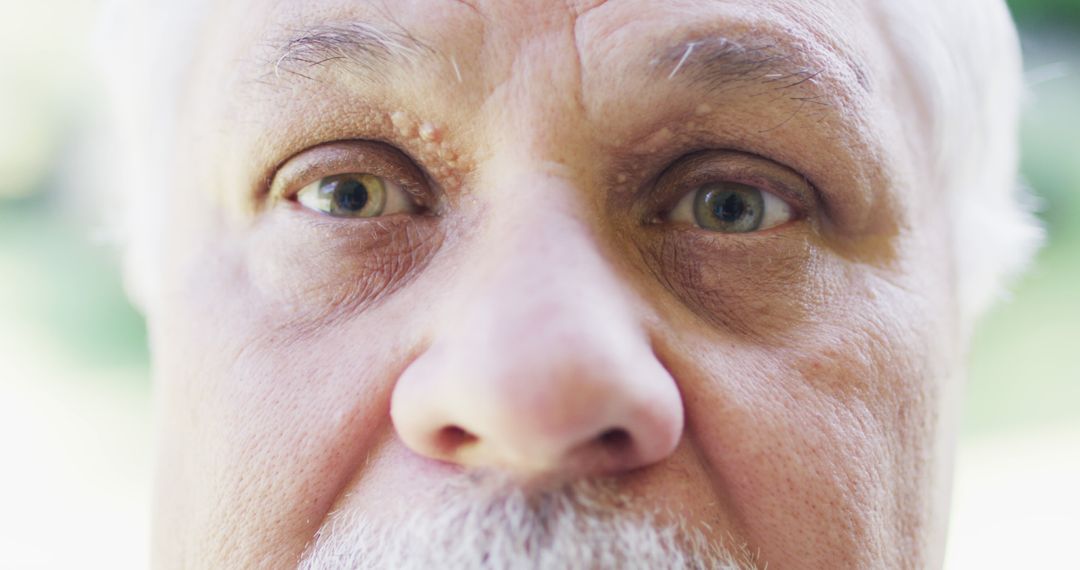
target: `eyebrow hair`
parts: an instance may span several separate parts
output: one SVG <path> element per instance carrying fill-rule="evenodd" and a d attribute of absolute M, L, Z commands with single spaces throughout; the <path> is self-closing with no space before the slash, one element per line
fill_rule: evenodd
<path fill-rule="evenodd" d="M 392 63 L 414 65 L 422 56 L 434 53 L 433 49 L 410 34 L 400 26 L 392 30 L 386 30 L 366 22 L 352 22 L 342 24 L 322 25 L 304 30 L 289 37 L 276 50 L 272 61 L 274 77 L 280 78 L 283 73 L 295 74 L 308 79 L 313 79 L 305 72 L 311 68 L 329 64 L 344 65 L 365 75 L 376 75 L 389 68 Z"/>
<path fill-rule="evenodd" d="M 660 51 L 652 61 L 653 73 L 665 80 L 682 80 L 701 85 L 712 91 L 720 91 L 748 83 L 774 85 L 777 90 L 784 90 L 806 84 L 813 85 L 830 70 L 813 62 L 814 58 L 772 42 L 746 43 L 727 37 L 716 36 L 685 41 Z M 848 69 L 831 71 L 852 76 L 857 87 L 865 92 L 869 92 L 868 75 L 857 63 L 846 58 L 840 58 Z M 807 103 L 825 104 L 816 97 L 792 96 L 797 100 Z"/>

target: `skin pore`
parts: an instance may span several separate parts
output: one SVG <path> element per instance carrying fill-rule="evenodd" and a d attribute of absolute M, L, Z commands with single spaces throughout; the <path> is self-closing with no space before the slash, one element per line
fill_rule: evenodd
<path fill-rule="evenodd" d="M 376 525 L 440 509 L 438 494 L 472 473 L 504 475 L 527 496 L 597 478 L 634 502 L 625 515 L 675 519 L 771 568 L 917 568 L 940 565 L 957 385 L 956 310 L 945 247 L 950 220 L 910 122 L 917 117 L 893 55 L 878 39 L 872 3 L 810 0 L 755 1 L 453 2 L 448 0 L 267 2 L 217 2 L 188 79 L 172 171 L 161 290 L 148 307 L 161 423 L 154 548 L 157 567 L 290 568 L 335 516 L 361 513 Z M 676 206 L 711 183 L 736 183 L 768 193 L 791 211 L 774 226 L 743 234 L 701 228 Z M 297 193 L 329 176 L 372 174 L 394 184 L 399 212 L 368 218 L 333 217 L 304 206 Z"/>

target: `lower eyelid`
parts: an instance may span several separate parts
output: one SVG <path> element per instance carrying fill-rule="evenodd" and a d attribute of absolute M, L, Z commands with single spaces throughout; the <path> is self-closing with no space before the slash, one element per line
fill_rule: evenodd
<path fill-rule="evenodd" d="M 362 223 L 342 223 L 341 219 L 312 215 L 298 216 L 279 210 L 258 230 L 256 247 L 262 254 L 253 256 L 249 268 L 250 274 L 268 293 L 289 306 L 301 309 L 294 316 L 304 321 L 309 316 L 317 320 L 328 312 L 345 316 L 361 310 L 396 290 L 418 274 L 441 246 L 443 235 L 438 224 L 433 220 L 404 215 L 371 218 Z"/>

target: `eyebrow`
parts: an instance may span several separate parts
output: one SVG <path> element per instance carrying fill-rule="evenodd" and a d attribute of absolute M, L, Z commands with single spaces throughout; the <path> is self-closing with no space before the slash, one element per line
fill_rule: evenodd
<path fill-rule="evenodd" d="M 654 79 L 681 82 L 716 95 L 728 90 L 749 85 L 786 93 L 788 98 L 798 106 L 790 118 L 768 129 L 778 128 L 795 117 L 809 105 L 822 109 L 832 107 L 837 93 L 857 90 L 863 95 L 870 94 L 869 74 L 859 62 L 835 50 L 822 46 L 800 47 L 765 35 L 748 37 L 744 35 L 709 35 L 679 42 L 655 52 L 650 62 Z M 313 70 L 324 66 L 346 71 L 357 78 L 372 83 L 388 83 L 393 71 L 414 66 L 427 57 L 435 56 L 439 52 L 395 23 L 392 28 L 382 28 L 368 22 L 359 21 L 320 25 L 283 35 L 270 63 L 272 78 L 279 80 L 288 74 L 314 81 Z M 445 59 L 460 83 L 461 72 L 456 59 L 452 56 Z M 823 62 L 841 62 L 837 67 Z M 826 51 L 829 57 L 824 57 L 818 51 Z M 822 84 L 834 87 L 822 89 Z"/>
<path fill-rule="evenodd" d="M 773 87 L 777 90 L 784 90 L 802 85 L 815 85 L 828 77 L 833 83 L 837 77 L 848 78 L 864 93 L 869 93 L 868 74 L 858 63 L 832 50 L 828 52 L 842 62 L 843 69 L 830 69 L 810 54 L 767 40 L 752 43 L 722 36 L 712 36 L 681 42 L 657 52 L 651 62 L 653 75 L 658 79 L 671 80 L 694 84 L 715 92 L 750 83 Z M 797 100 L 806 103 L 825 104 L 815 96 L 792 96 Z"/>
<path fill-rule="evenodd" d="M 391 68 L 416 64 L 423 56 L 434 54 L 434 49 L 422 42 L 402 28 L 384 29 L 367 22 L 353 22 L 344 24 L 322 25 L 307 29 L 288 37 L 275 52 L 272 62 L 272 75 L 279 80 L 283 74 L 293 74 L 312 80 L 308 73 L 311 68 L 327 65 L 343 66 L 365 77 L 374 78 L 386 74 Z"/>

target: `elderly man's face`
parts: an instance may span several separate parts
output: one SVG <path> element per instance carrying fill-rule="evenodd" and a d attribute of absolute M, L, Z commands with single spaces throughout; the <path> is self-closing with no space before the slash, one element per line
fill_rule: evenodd
<path fill-rule="evenodd" d="M 161 290 L 149 310 L 162 416 L 154 554 L 161 567 L 279 568 L 321 564 L 450 565 L 618 567 L 728 563 L 777 568 L 911 568 L 940 563 L 957 379 L 955 307 L 947 248 L 949 215 L 921 144 L 924 126 L 901 62 L 882 38 L 873 3 L 777 0 L 568 2 L 475 0 L 254 2 L 217 3 L 193 66 L 179 128 Z"/>

